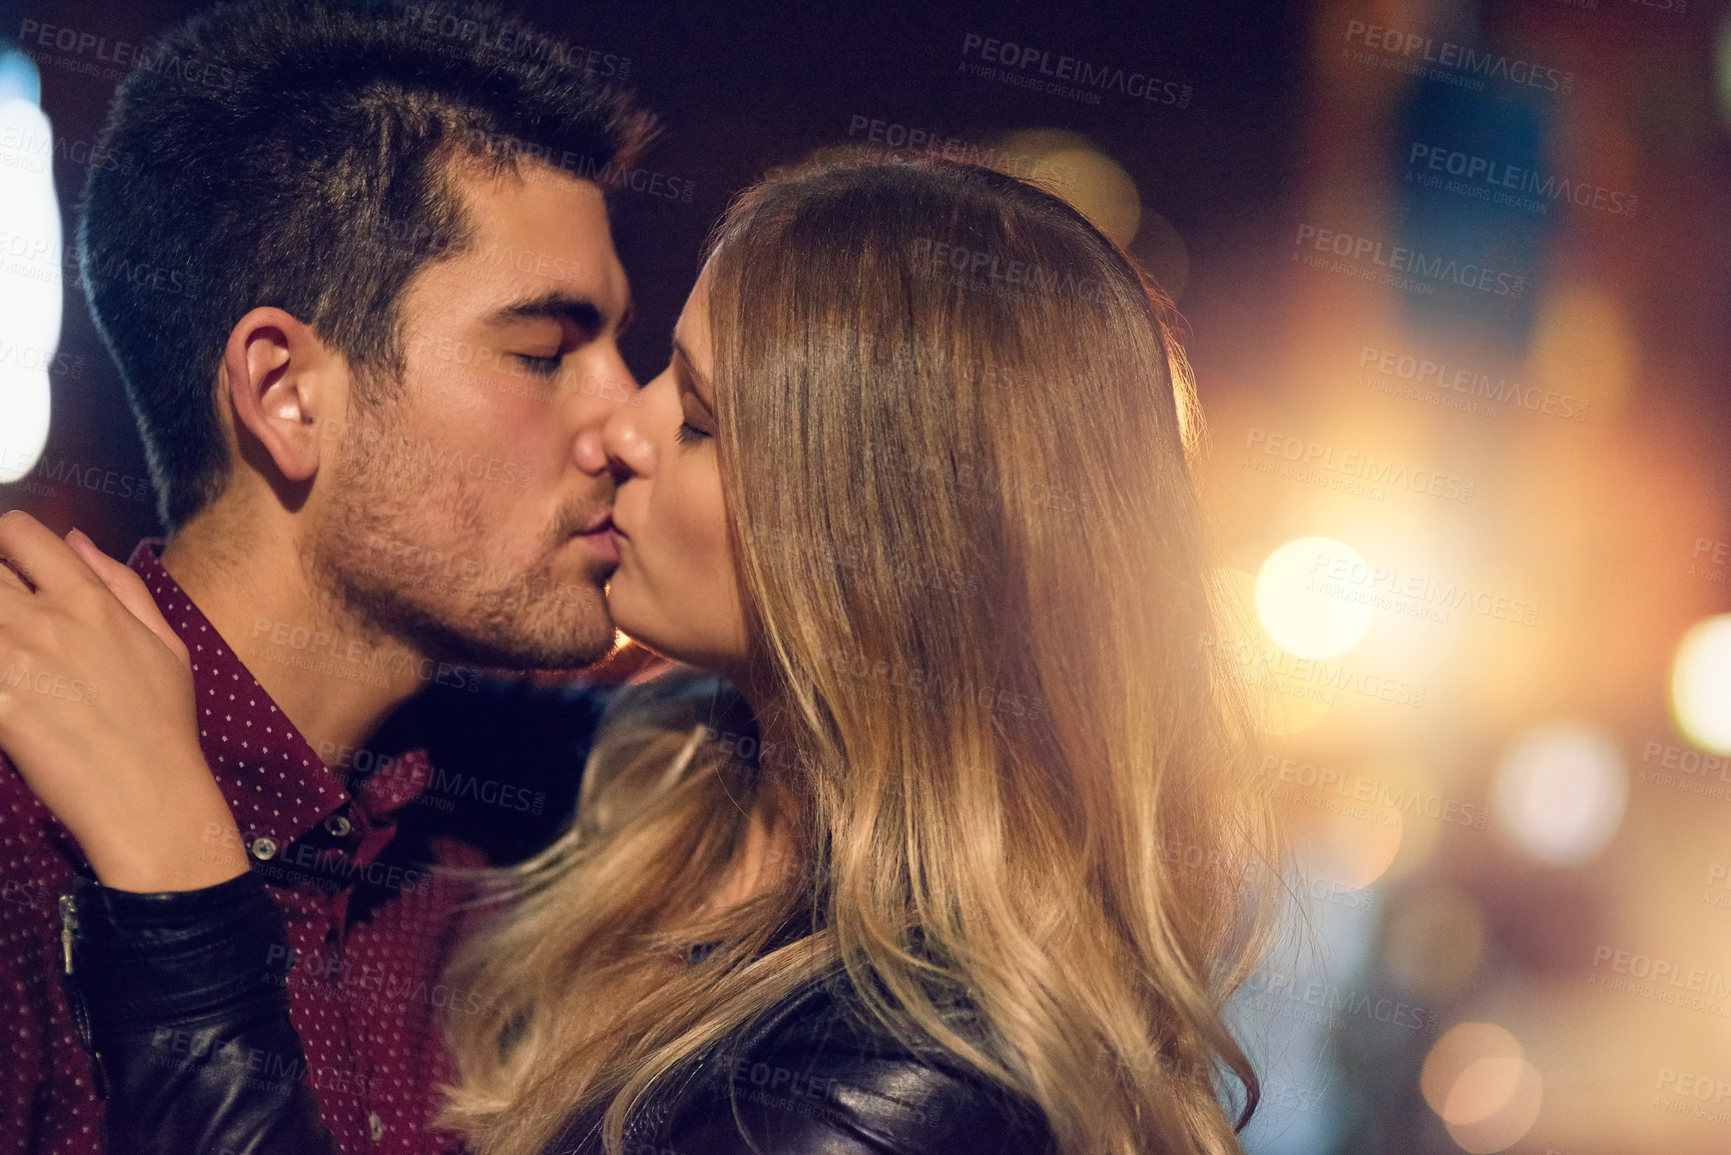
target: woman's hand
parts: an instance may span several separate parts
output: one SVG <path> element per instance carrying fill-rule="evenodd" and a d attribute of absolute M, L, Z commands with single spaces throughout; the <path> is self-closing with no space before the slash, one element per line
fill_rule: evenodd
<path fill-rule="evenodd" d="M 249 868 L 237 839 L 209 836 L 209 830 L 228 832 L 236 823 L 200 751 L 189 652 L 162 617 L 142 579 L 75 530 L 63 541 L 30 515 L 14 510 L 0 516 L 0 746 L 36 795 L 72 833 L 101 882 L 116 889 L 145 892 L 199 889 L 237 876 Z"/>

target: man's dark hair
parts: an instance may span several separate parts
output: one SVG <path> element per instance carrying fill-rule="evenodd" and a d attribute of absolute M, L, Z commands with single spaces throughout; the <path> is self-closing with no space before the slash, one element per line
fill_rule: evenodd
<path fill-rule="evenodd" d="M 164 34 L 119 88 L 104 132 L 103 148 L 130 163 L 95 167 L 90 175 L 78 239 L 82 280 L 96 324 L 119 366 L 144 442 L 163 522 L 176 529 L 222 493 L 230 474 L 214 397 L 217 370 L 231 329 L 252 307 L 278 306 L 307 324 L 356 369 L 357 402 L 376 405 L 400 388 L 403 357 L 397 302 L 409 278 L 426 263 L 461 252 L 474 235 L 453 182 L 456 160 L 471 159 L 497 172 L 528 158 L 605 186 L 634 161 L 654 130 L 651 118 L 596 73 L 596 53 L 584 53 L 491 8 L 458 4 L 403 6 L 334 0 L 247 0 L 199 14 Z"/>

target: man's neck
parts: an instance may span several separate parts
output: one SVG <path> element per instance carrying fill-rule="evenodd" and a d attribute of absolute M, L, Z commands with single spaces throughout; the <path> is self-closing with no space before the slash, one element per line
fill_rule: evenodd
<path fill-rule="evenodd" d="M 368 636 L 331 598 L 319 596 L 297 542 L 253 536 L 244 552 L 225 547 L 217 530 L 196 520 L 172 536 L 161 552 L 161 564 L 327 765 L 338 764 L 340 751 L 359 749 L 391 712 L 426 683 L 417 676 L 423 655 L 410 651 L 394 640 Z"/>

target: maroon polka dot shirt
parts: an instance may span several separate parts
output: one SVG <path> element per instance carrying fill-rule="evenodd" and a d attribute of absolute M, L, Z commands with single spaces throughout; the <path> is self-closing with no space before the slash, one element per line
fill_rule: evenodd
<path fill-rule="evenodd" d="M 309 1063 L 305 1080 L 320 1100 L 324 1120 L 345 1152 L 435 1153 L 461 1150 L 455 1135 L 427 1130 L 437 1085 L 449 1076 L 438 1021 L 452 995 L 438 979 L 457 935 L 458 883 L 423 871 L 370 869 L 394 833 L 392 813 L 416 798 L 431 774 L 424 751 L 413 751 L 358 783 L 351 796 L 160 564 L 156 541 L 145 541 L 129 560 L 191 652 L 204 752 L 238 823 L 255 871 L 264 875 L 284 913 L 297 962 L 289 980 L 293 1016 Z M 74 841 L 0 755 L 0 1154 L 81 1155 L 101 1151 L 102 1109 L 64 990 L 58 899 L 84 861 Z M 328 880 L 367 877 L 390 888 L 390 899 L 347 924 L 351 887 Z M 452 840 L 435 841 L 437 860 L 452 865 L 481 865 L 481 855 Z M 303 868 L 316 858 L 324 872 L 316 877 Z"/>

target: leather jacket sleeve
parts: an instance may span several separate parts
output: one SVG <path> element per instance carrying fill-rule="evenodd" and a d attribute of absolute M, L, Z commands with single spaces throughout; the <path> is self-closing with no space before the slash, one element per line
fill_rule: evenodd
<path fill-rule="evenodd" d="M 290 1020 L 285 979 L 293 961 L 281 915 L 261 878 L 250 873 L 212 887 L 190 892 L 139 894 L 108 889 L 84 878 L 62 902 L 70 993 L 106 1095 L 107 1150 L 122 1155 L 184 1155 L 188 1152 L 219 1152 L 225 1155 L 341 1155 L 337 1143 L 320 1121 L 317 1101 L 303 1081 L 307 1066 L 300 1040 Z"/>

